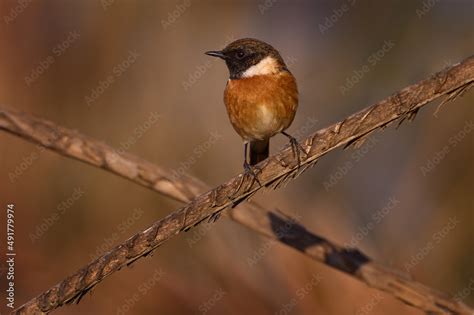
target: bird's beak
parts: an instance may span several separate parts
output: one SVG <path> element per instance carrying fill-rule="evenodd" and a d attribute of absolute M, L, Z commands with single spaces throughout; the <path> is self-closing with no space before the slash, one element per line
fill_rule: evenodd
<path fill-rule="evenodd" d="M 207 55 L 215 57 L 218 57 L 225 60 L 227 58 L 225 54 L 221 51 L 208 51 L 204 53 Z"/>

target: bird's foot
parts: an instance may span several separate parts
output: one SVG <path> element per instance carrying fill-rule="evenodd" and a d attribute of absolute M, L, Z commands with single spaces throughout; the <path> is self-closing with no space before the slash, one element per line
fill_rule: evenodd
<path fill-rule="evenodd" d="M 236 196 L 237 196 L 243 185 L 246 181 L 247 178 L 251 177 L 252 179 L 245 189 L 245 191 L 248 191 L 253 185 L 256 181 L 258 183 L 261 188 L 263 186 L 258 178 L 258 173 L 262 172 L 261 171 L 260 169 L 255 166 L 252 166 L 245 161 L 243 165 L 244 169 L 243 175 L 235 191 L 230 197 L 232 200 Z"/>
<path fill-rule="evenodd" d="M 247 161 L 244 161 L 243 168 L 244 166 L 244 177 L 251 176 L 253 180 L 249 186 L 250 187 L 256 182 L 258 183 L 261 188 L 262 186 L 258 178 L 258 173 L 262 172 L 261 171 L 260 169 L 255 166 L 252 167 Z"/>
<path fill-rule="evenodd" d="M 282 132 L 282 134 L 289 138 L 290 142 L 290 143 L 294 157 L 297 159 L 298 167 L 298 169 L 301 165 L 301 158 L 300 151 L 302 152 L 307 156 L 308 154 L 301 144 L 299 143 L 297 139 L 285 132 Z"/>

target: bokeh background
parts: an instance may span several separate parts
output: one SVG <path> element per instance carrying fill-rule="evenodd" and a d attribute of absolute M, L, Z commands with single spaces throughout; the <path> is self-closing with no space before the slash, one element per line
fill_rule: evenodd
<path fill-rule="evenodd" d="M 176 173 L 186 172 L 216 186 L 242 170 L 242 143 L 228 122 L 222 96 L 228 74 L 223 62 L 202 54 L 241 37 L 255 37 L 271 43 L 282 53 L 299 84 L 301 106 L 289 132 L 302 136 L 333 123 L 444 67 L 459 62 L 473 53 L 473 1 L 293 1 L 271 0 L 247 1 L 121 1 L 117 0 L 53 1 L 3 1 L 0 5 L 0 106 L 18 109 L 43 117 L 149 160 Z M 283 189 L 257 194 L 254 200 L 294 215 L 310 229 L 340 244 L 353 244 L 383 264 L 411 273 L 418 280 L 474 306 L 473 123 L 473 92 L 441 108 L 435 116 L 436 102 L 423 109 L 414 122 L 379 132 L 360 150 L 337 150 L 322 158 L 318 164 Z M 225 218 L 210 225 L 204 225 L 172 239 L 153 254 L 103 281 L 77 305 L 60 308 L 56 314 L 421 314 L 415 309 L 281 245 L 273 243 Z M 42 149 L 10 134 L 0 131 L 0 205 L 16 204 L 16 303 L 17 307 L 88 263 L 97 254 L 122 241 L 178 208 L 180 204 L 101 170 Z M 277 136 L 272 143 L 273 150 L 285 144 L 287 139 Z M 1 228 L 1 247 L 4 251 L 5 231 Z M 1 295 L 4 301 L 5 280 L 2 274 Z M 311 285 L 303 297 L 300 290 Z M 56 213 L 57 219 L 45 225 Z M 3 301 L 0 310 L 6 311 Z"/>

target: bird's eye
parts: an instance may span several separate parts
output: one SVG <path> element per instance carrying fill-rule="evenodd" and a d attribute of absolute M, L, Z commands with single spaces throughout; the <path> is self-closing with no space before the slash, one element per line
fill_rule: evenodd
<path fill-rule="evenodd" d="M 240 50 L 240 52 L 239 50 L 236 54 L 236 58 L 239 59 L 243 59 L 246 55 L 245 51 Z"/>

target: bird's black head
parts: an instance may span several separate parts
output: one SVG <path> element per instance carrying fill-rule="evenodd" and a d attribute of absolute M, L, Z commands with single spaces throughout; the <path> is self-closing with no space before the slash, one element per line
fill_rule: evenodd
<path fill-rule="evenodd" d="M 239 39 L 229 44 L 222 51 L 209 51 L 205 54 L 212 56 L 221 58 L 225 61 L 229 71 L 231 79 L 238 79 L 255 75 L 276 73 L 280 71 L 288 71 L 288 70 L 282 58 L 277 50 L 270 45 L 260 40 L 249 38 L 242 39 Z"/>

